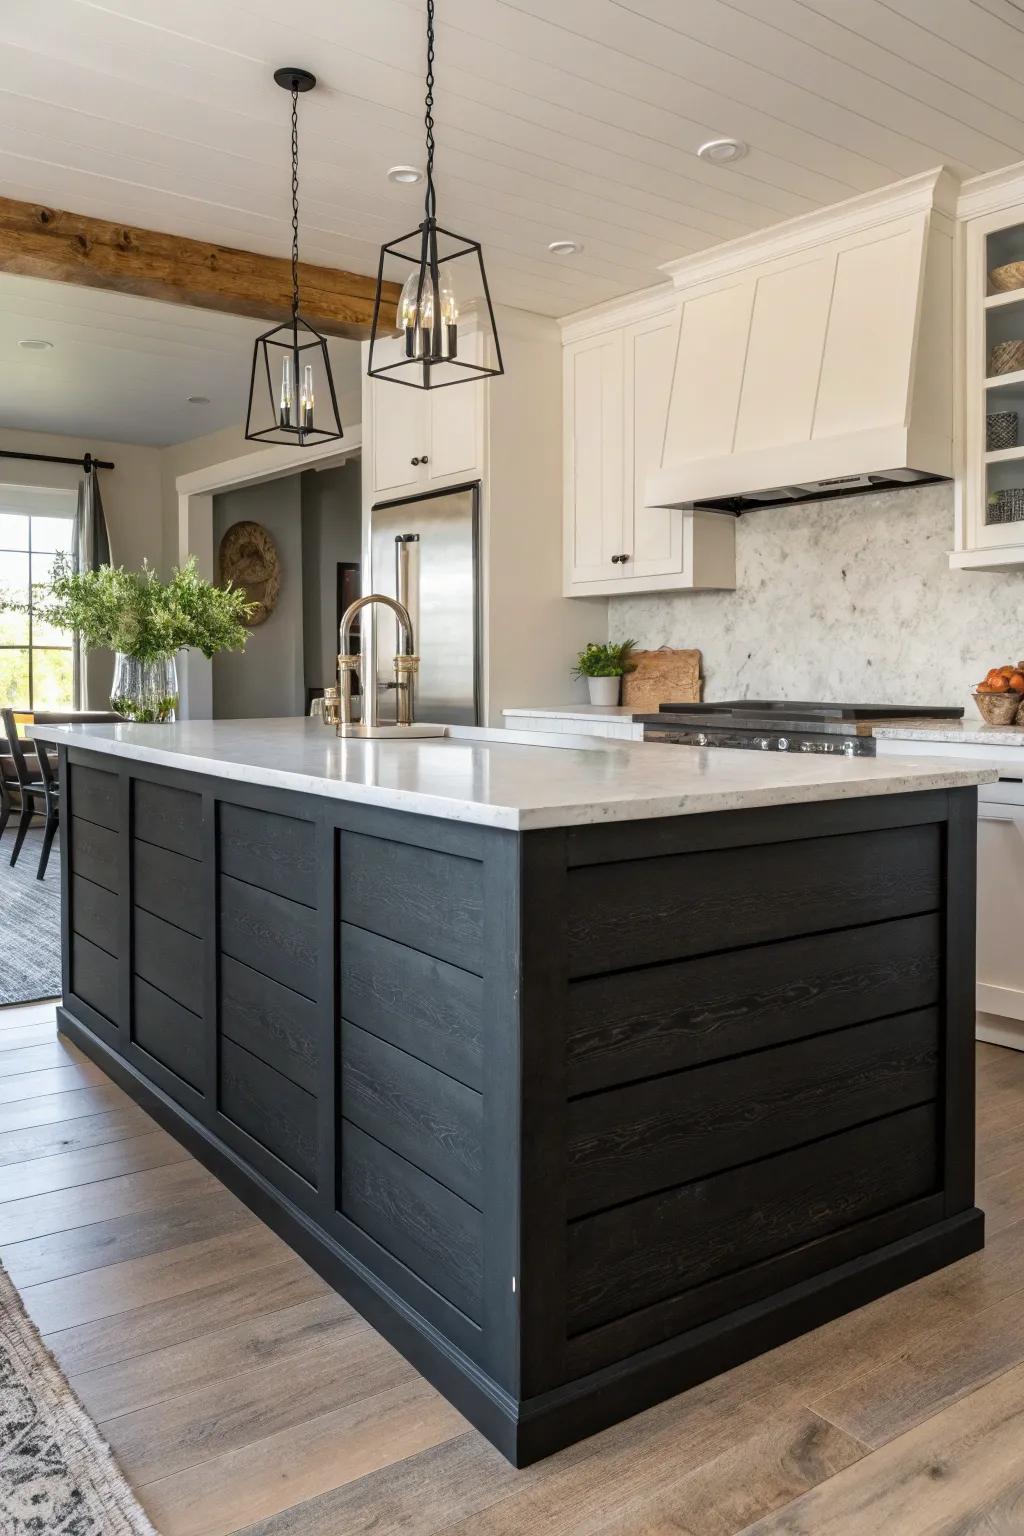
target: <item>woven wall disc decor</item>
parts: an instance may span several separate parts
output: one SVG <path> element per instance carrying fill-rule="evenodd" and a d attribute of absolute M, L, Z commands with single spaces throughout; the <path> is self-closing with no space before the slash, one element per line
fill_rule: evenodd
<path fill-rule="evenodd" d="M 265 622 L 275 608 L 281 589 L 281 565 L 276 545 L 266 529 L 256 522 L 240 521 L 228 528 L 221 541 L 219 551 L 220 583 L 231 582 L 245 591 L 250 602 L 257 604 L 256 610 L 246 621 L 249 627 L 255 627 Z"/>

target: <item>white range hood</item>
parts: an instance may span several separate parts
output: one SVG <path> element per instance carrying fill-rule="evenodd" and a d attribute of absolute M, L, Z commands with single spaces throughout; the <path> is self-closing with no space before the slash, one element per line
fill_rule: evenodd
<path fill-rule="evenodd" d="M 956 179 L 939 169 L 666 266 L 679 295 L 678 333 L 660 469 L 648 476 L 647 505 L 739 511 L 946 477 L 952 475 L 953 251 Z"/>

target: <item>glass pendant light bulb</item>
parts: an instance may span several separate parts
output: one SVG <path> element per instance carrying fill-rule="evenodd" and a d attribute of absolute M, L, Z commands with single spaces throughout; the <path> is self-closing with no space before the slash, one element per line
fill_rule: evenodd
<path fill-rule="evenodd" d="M 279 404 L 279 426 L 284 427 L 291 427 L 293 423 L 294 399 L 294 383 L 293 360 L 290 352 L 285 352 L 282 359 L 280 399 Z"/>
<path fill-rule="evenodd" d="M 403 286 L 396 312 L 396 321 L 404 336 L 406 357 L 421 358 L 425 351 L 432 359 L 455 358 L 457 351 L 457 324 L 459 316 L 458 299 L 448 264 L 440 264 L 437 270 L 436 291 L 440 314 L 436 330 L 434 309 L 435 287 L 428 268 L 417 266 L 410 273 Z"/>
<path fill-rule="evenodd" d="M 300 396 L 300 427 L 305 430 L 313 430 L 314 387 L 313 374 L 313 364 L 307 362 L 303 369 L 302 386 Z"/>

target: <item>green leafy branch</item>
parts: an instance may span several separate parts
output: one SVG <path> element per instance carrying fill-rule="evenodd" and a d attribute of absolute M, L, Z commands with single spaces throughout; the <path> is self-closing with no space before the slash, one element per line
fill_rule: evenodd
<path fill-rule="evenodd" d="M 246 621 L 255 608 L 241 588 L 216 586 L 199 576 L 193 556 L 164 583 L 146 562 L 138 572 L 108 565 L 89 571 L 76 571 L 70 555 L 57 555 L 49 581 L 33 589 L 31 604 L 0 594 L 0 611 L 29 612 L 49 625 L 79 635 L 88 649 L 107 648 L 148 662 L 163 659 L 186 647 L 198 650 L 208 659 L 223 651 L 243 649 L 248 637 Z"/>

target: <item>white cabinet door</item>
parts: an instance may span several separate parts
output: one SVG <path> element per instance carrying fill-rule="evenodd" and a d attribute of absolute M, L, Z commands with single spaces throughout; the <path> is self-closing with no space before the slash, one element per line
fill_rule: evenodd
<path fill-rule="evenodd" d="M 429 456 L 429 404 L 424 392 L 388 379 L 368 380 L 372 396 L 372 478 L 374 494 L 392 496 L 417 487 L 428 477 L 428 467 L 423 463 L 424 455 Z M 385 338 L 375 347 L 375 363 L 389 363 L 400 358 L 401 338 Z"/>
<path fill-rule="evenodd" d="M 978 808 L 978 866 L 977 1003 L 980 1011 L 1024 1021 L 1024 954 L 1021 949 L 1019 914 L 1024 903 L 1024 805 L 1000 804 L 981 799 Z"/>
<path fill-rule="evenodd" d="M 671 382 L 677 324 L 674 312 L 628 326 L 624 333 L 625 468 L 626 481 L 628 562 L 625 566 L 625 579 L 681 573 L 684 559 L 683 519 L 678 510 L 645 506 L 646 476 L 660 465 Z"/>
<path fill-rule="evenodd" d="M 430 428 L 429 477 L 434 480 L 457 476 L 469 477 L 481 474 L 483 413 L 488 389 L 486 380 L 470 378 L 463 382 L 429 391 Z M 459 354 L 470 361 L 477 361 L 480 348 L 480 337 L 478 333 L 460 340 Z"/>
<path fill-rule="evenodd" d="M 627 568 L 617 557 L 626 551 L 624 480 L 623 335 L 619 330 L 574 343 L 566 348 L 564 364 L 565 510 L 568 580 L 574 584 L 622 578 Z"/>

